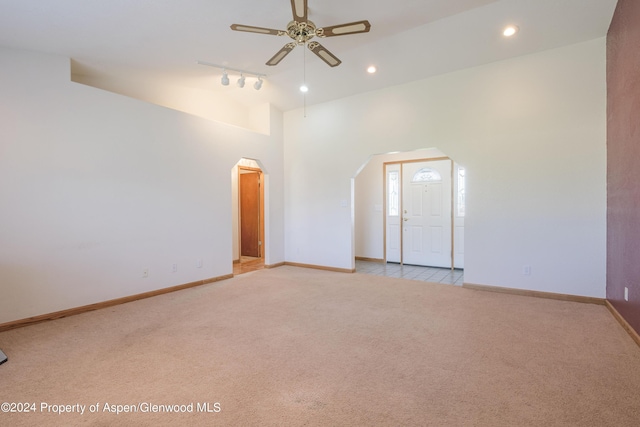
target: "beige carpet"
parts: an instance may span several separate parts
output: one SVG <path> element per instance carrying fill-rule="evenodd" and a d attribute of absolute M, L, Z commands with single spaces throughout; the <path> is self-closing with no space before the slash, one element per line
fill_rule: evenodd
<path fill-rule="evenodd" d="M 0 369 L 0 402 L 35 403 L 36 413 L 0 413 L 0 426 L 218 425 L 223 426 L 640 426 L 640 350 L 603 306 L 574 303 L 469 290 L 451 286 L 357 274 L 336 273 L 290 267 L 253 272 L 229 280 L 51 322 L 0 333 L 0 346 L 10 358 Z M 139 410 L 164 409 L 150 405 L 183 405 L 184 413 L 148 412 L 115 414 L 116 405 L 138 405 Z M 41 405 L 85 405 L 85 414 L 42 412 L 61 408 Z"/>

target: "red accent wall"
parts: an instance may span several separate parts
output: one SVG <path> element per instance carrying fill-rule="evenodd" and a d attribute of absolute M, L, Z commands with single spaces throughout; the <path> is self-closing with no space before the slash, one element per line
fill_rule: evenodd
<path fill-rule="evenodd" d="M 607 37 L 607 290 L 607 298 L 635 330 L 640 332 L 640 0 L 619 0 Z M 624 287 L 629 288 L 629 302 L 624 300 Z"/>

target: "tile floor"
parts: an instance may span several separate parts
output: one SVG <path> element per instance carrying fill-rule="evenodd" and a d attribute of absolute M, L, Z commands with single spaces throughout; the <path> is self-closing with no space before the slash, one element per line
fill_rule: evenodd
<path fill-rule="evenodd" d="M 392 263 L 387 264 L 376 262 L 356 260 L 356 272 L 366 274 L 376 275 L 437 283 L 462 286 L 464 279 L 464 272 L 461 268 L 453 270 L 445 268 L 439 268 L 408 265 L 403 265 Z M 246 257 L 242 257 L 241 263 L 234 264 L 234 275 L 237 275 L 257 270 L 264 268 L 264 259 Z"/>
<path fill-rule="evenodd" d="M 356 272 L 359 273 L 383 276 L 430 282 L 462 286 L 464 279 L 464 270 L 458 269 L 437 268 L 408 265 L 403 265 L 392 263 L 382 263 L 367 261 L 356 260 Z"/>

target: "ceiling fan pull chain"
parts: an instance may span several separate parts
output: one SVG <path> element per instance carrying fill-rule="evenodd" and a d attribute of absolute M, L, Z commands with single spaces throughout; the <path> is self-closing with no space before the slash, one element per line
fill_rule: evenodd
<path fill-rule="evenodd" d="M 305 45 L 303 48 L 303 87 L 308 88 L 306 81 L 306 43 L 305 41 Z M 306 118 L 306 91 L 303 91 L 303 117 Z"/>

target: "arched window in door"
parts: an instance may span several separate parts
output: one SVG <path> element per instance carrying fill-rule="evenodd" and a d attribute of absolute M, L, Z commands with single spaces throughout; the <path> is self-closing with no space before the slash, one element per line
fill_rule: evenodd
<path fill-rule="evenodd" d="M 415 173 L 411 181 L 415 183 L 420 182 L 435 182 L 442 181 L 442 178 L 439 172 L 433 169 L 429 168 L 422 168 L 415 172 Z"/>

